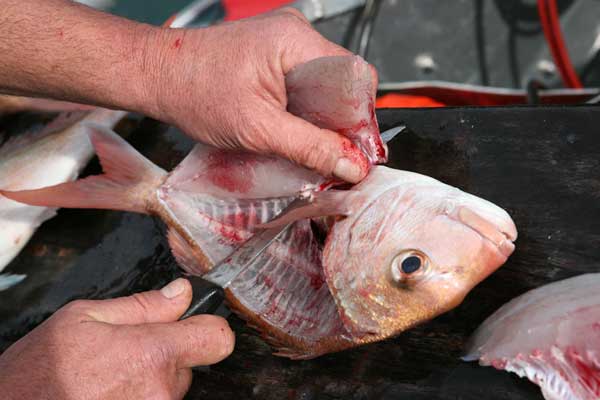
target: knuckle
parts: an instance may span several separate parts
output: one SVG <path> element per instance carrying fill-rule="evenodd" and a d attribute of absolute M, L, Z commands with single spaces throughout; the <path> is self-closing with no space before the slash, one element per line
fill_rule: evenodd
<path fill-rule="evenodd" d="M 84 314 L 88 312 L 92 306 L 92 301 L 86 300 L 75 300 L 68 303 L 60 309 L 60 313 L 67 315 L 75 315 Z"/>
<path fill-rule="evenodd" d="M 133 303 L 139 312 L 140 314 L 144 316 L 149 315 L 153 308 L 150 301 L 147 296 L 141 293 L 137 293 L 130 296 L 130 299 L 131 297 Z"/>

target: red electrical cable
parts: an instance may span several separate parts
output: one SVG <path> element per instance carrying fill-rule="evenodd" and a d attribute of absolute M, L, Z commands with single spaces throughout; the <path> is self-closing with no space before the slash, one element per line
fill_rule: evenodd
<path fill-rule="evenodd" d="M 582 88 L 583 86 L 576 73 L 572 64 L 565 45 L 560 26 L 559 18 L 556 0 L 538 0 L 538 10 L 545 37 L 556 65 L 566 86 L 573 88 Z"/>

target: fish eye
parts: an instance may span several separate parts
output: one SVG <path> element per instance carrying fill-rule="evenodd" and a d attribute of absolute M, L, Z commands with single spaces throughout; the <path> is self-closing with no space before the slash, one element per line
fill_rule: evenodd
<path fill-rule="evenodd" d="M 401 264 L 402 271 L 407 274 L 408 274 L 412 273 L 416 271 L 420 268 L 422 264 L 421 260 L 418 256 L 412 255 L 403 260 Z"/>
<path fill-rule="evenodd" d="M 427 266 L 427 256 L 424 254 L 416 250 L 409 250 L 401 253 L 394 258 L 391 268 L 391 272 L 393 280 L 399 283 L 408 281 L 422 275 L 420 272 Z"/>

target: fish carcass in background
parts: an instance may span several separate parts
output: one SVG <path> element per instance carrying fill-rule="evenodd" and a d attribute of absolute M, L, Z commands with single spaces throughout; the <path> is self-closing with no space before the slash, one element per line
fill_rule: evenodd
<path fill-rule="evenodd" d="M 540 386 L 546 400 L 594 400 L 600 397 L 600 274 L 585 274 L 576 277 L 549 284 L 530 291 L 508 302 L 488 318 L 474 334 L 464 359 L 468 361 L 479 360 L 480 364 L 506 370 L 528 379 Z"/>
<path fill-rule="evenodd" d="M 365 179 L 350 190 L 323 190 L 330 186 L 325 178 L 283 159 L 237 151 L 229 151 L 198 144 L 171 174 L 151 163 L 118 136 L 102 127 L 89 127 L 92 141 L 104 168 L 104 174 L 33 191 L 1 192 L 15 201 L 50 207 L 105 208 L 158 215 L 167 223 L 169 244 L 179 264 L 189 273 L 201 275 L 226 258 L 264 224 L 293 224 L 280 240 L 272 244 L 225 290 L 230 307 L 261 332 L 279 355 L 297 359 L 305 359 L 388 338 L 457 306 L 471 289 L 504 263 L 513 250 L 517 232 L 509 215 L 499 207 L 426 176 L 374 165 Z M 359 146 L 374 164 L 387 161 L 374 113 L 374 92 L 369 65 L 359 57 L 325 57 L 297 67 L 286 78 L 290 110 L 321 127 L 331 129 L 348 136 L 348 146 Z M 304 205 L 282 213 L 285 208 L 300 197 L 307 200 Z M 335 216 L 335 222 L 322 221 L 324 216 Z"/>
<path fill-rule="evenodd" d="M 24 111 L 31 112 L 37 111 L 46 112 L 61 112 L 85 110 L 91 110 L 96 107 L 61 101 L 51 100 L 47 99 L 16 96 L 0 94 L 0 116 Z"/>
<path fill-rule="evenodd" d="M 112 129 L 126 114 L 125 112 L 102 109 L 90 111 L 63 112 L 47 125 L 33 131 L 20 134 L 6 141 L 0 148 L 0 187 L 11 190 L 21 190 L 38 188 L 74 180 L 95 154 L 87 133 L 86 123 L 93 122 Z M 55 215 L 55 208 L 31 206 L 16 202 L 0 195 L 0 272 L 4 269 L 26 244 L 40 224 Z M 0 291 L 22 280 L 25 276 L 0 274 Z"/>

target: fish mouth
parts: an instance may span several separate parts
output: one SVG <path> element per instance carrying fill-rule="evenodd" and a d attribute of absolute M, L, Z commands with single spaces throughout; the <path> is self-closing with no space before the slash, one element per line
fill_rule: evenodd
<path fill-rule="evenodd" d="M 491 243 L 499 252 L 503 256 L 507 258 L 512 254 L 515 248 L 514 242 L 517 237 L 517 231 L 513 221 L 508 215 L 497 218 L 496 224 L 478 214 L 468 208 L 463 206 L 458 211 L 458 220 L 475 231 L 485 240 Z"/>

